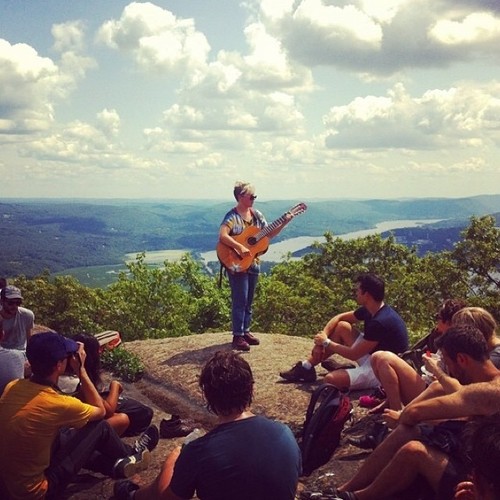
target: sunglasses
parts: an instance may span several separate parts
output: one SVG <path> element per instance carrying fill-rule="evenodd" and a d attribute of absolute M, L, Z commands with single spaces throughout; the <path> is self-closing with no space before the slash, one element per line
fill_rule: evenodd
<path fill-rule="evenodd" d="M 257 195 L 246 194 L 248 195 L 245 196 L 247 196 L 252 200 L 253 200 L 257 199 Z"/>
<path fill-rule="evenodd" d="M 9 299 L 5 300 L 5 303 L 10 306 L 19 306 L 22 304 L 22 300 L 16 299 Z"/>

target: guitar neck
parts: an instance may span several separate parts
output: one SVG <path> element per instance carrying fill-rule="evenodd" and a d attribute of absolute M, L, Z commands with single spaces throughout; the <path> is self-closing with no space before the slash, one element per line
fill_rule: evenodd
<path fill-rule="evenodd" d="M 283 215 L 262 229 L 254 236 L 255 240 L 258 241 L 264 237 L 265 237 L 285 222 L 286 218 L 286 214 L 283 214 Z"/>

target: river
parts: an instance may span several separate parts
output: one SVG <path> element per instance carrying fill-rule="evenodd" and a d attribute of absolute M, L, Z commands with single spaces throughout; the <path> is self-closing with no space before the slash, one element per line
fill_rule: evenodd
<path fill-rule="evenodd" d="M 279 262 L 288 254 L 308 247 L 314 242 L 318 242 L 323 243 L 325 240 L 324 236 L 317 236 L 315 237 L 305 236 L 292 238 L 271 244 L 264 257 L 266 261 Z M 376 224 L 373 228 L 337 235 L 341 239 L 346 240 L 365 237 L 369 235 L 376 234 L 395 229 L 416 227 L 437 222 L 443 219 L 424 219 L 422 220 L 398 220 L 386 221 Z M 215 251 L 201 253 L 201 256 L 205 262 L 217 261 L 217 256 Z"/>

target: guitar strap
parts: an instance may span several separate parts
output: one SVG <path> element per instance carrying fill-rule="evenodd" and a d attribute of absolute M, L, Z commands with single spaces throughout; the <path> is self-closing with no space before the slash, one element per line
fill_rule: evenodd
<path fill-rule="evenodd" d="M 263 220 L 260 213 L 256 211 L 253 207 L 250 207 L 250 211 L 254 220 L 254 221 L 258 221 L 260 223 L 259 226 L 264 226 Z"/>
<path fill-rule="evenodd" d="M 225 267 L 223 265 L 221 261 L 220 263 L 220 267 L 218 283 L 218 287 L 219 289 L 223 287 L 222 286 L 223 275 L 225 271 Z"/>

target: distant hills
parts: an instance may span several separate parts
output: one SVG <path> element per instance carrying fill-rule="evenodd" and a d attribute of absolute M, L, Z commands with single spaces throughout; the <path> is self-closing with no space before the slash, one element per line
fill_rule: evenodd
<path fill-rule="evenodd" d="M 0 230 L 2 245 L 0 256 L 0 276 L 12 277 L 21 274 L 33 276 L 47 269 L 54 272 L 76 267 L 121 264 L 126 253 L 171 249 L 186 249 L 195 253 L 212 250 L 215 246 L 220 222 L 223 216 L 234 204 L 207 200 L 193 201 L 67 200 L 23 200 L 14 199 L 0 201 Z M 421 251 L 438 251 L 456 240 L 472 215 L 500 214 L 500 195 L 486 195 L 466 198 L 432 198 L 393 200 L 324 200 L 318 201 L 298 200 L 260 202 L 255 206 L 265 213 L 268 223 L 279 217 L 291 206 L 300 201 L 308 203 L 308 211 L 294 220 L 276 240 L 301 236 L 320 236 L 328 231 L 338 235 L 371 227 L 378 222 L 402 219 L 444 219 L 441 223 L 409 230 L 392 231 L 402 243 L 409 244 L 419 241 Z"/>

